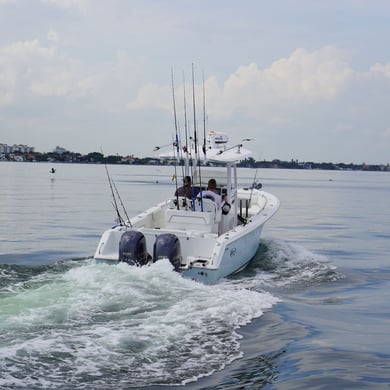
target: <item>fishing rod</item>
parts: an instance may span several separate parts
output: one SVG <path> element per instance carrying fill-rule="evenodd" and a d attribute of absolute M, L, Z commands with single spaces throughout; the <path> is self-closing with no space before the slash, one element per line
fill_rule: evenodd
<path fill-rule="evenodd" d="M 259 167 L 257 166 L 256 168 L 255 175 L 252 186 L 251 187 L 251 191 L 249 199 L 249 204 L 250 204 L 253 192 L 253 190 L 256 186 L 256 189 L 260 189 L 262 186 L 260 182 L 260 184 L 256 184 L 256 179 Z M 261 159 L 261 154 L 260 152 L 259 159 L 260 161 Z"/>
<path fill-rule="evenodd" d="M 183 149 L 186 154 L 186 166 L 185 175 L 189 175 L 189 157 L 188 138 L 188 130 L 187 121 L 186 94 L 185 83 L 185 79 L 184 70 L 183 73 L 183 92 L 184 100 L 183 98 L 184 108 L 184 118 L 185 138 L 185 145 Z"/>
<path fill-rule="evenodd" d="M 205 102 L 205 90 L 204 75 L 204 71 L 202 71 L 203 90 L 203 134 L 204 138 L 203 143 L 203 148 L 204 158 L 206 161 L 206 121 Z"/>
<path fill-rule="evenodd" d="M 130 227 L 132 227 L 132 225 L 129 217 L 127 213 L 127 211 L 124 205 L 121 197 L 115 183 L 113 179 L 111 179 L 112 183 L 117 195 L 123 210 L 127 219 L 127 221 Z M 126 226 L 126 223 L 125 224 Z"/>
<path fill-rule="evenodd" d="M 173 144 L 173 153 L 175 156 L 175 148 L 176 146 L 176 151 L 177 159 L 179 159 L 179 147 L 178 128 L 177 121 L 176 108 L 175 97 L 173 72 L 173 68 L 171 68 L 171 74 L 172 92 L 173 104 L 174 114 L 175 134 L 175 141 Z M 179 210 L 179 199 L 178 190 L 177 170 L 176 161 L 174 165 L 175 172 L 175 176 L 176 196 L 177 210 Z"/>
<path fill-rule="evenodd" d="M 197 140 L 196 121 L 196 110 L 195 97 L 194 78 L 194 66 L 192 63 L 192 88 L 193 106 L 193 117 L 194 125 L 194 142 L 195 158 L 197 159 L 198 152 L 197 149 Z"/>
<path fill-rule="evenodd" d="M 192 154 L 192 147 L 189 143 L 188 133 L 189 123 L 187 117 L 187 105 L 186 98 L 185 79 L 185 75 L 183 70 L 183 97 L 184 109 L 185 131 L 185 145 L 183 149 L 186 154 L 185 167 L 186 165 L 186 176 L 188 176 L 191 169 L 191 200 L 192 210 L 195 210 L 195 198 L 196 196 L 194 184 L 195 184 L 194 175 L 193 163 Z M 191 165 L 189 164 L 191 159 Z M 191 136 L 190 141 L 191 143 Z"/>
<path fill-rule="evenodd" d="M 198 166 L 199 178 L 199 185 L 201 189 L 202 187 L 201 172 L 199 155 L 198 154 L 198 145 L 197 130 L 196 113 L 195 96 L 195 92 L 194 71 L 194 65 L 192 62 L 192 89 L 193 101 L 194 131 L 194 141 L 195 155 Z M 202 196 L 201 199 L 201 211 L 203 211 L 203 205 Z"/>
<path fill-rule="evenodd" d="M 185 175 L 186 175 L 185 170 L 186 172 L 185 163 L 185 159 L 183 155 L 184 151 L 184 149 L 182 146 L 182 131 L 179 120 L 178 122 L 178 138 L 177 145 L 178 161 L 180 161 L 180 163 L 182 174 L 182 176 L 183 180 Z"/>
<path fill-rule="evenodd" d="M 171 77 L 172 91 L 173 105 L 174 115 L 175 133 L 175 140 L 177 152 L 177 157 L 179 157 L 179 147 L 178 130 L 178 126 L 176 110 L 175 94 L 174 85 L 174 81 L 173 68 L 171 68 Z"/>
<path fill-rule="evenodd" d="M 122 226 L 125 224 L 121 215 L 118 207 L 116 198 L 113 187 L 112 180 L 109 173 L 107 166 L 106 159 L 105 162 L 105 168 L 108 180 L 110 186 L 111 192 L 113 199 L 113 205 L 116 212 L 119 224 Z"/>

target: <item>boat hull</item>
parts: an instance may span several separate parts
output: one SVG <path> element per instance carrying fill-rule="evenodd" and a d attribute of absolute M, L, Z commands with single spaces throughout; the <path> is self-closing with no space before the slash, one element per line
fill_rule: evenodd
<path fill-rule="evenodd" d="M 239 272 L 243 270 L 246 267 L 256 254 L 260 241 L 263 225 L 260 225 L 255 229 L 234 241 L 227 243 L 221 251 L 222 255 L 217 268 L 197 266 L 191 266 L 187 269 L 181 270 L 180 271 L 184 277 L 206 284 L 215 284 L 220 279 Z"/>
<path fill-rule="evenodd" d="M 188 265 L 184 265 L 183 267 L 179 267 L 178 271 L 183 277 L 209 285 L 214 284 L 220 279 L 239 272 L 246 267 L 256 254 L 260 241 L 263 225 L 261 225 L 249 232 L 242 232 L 242 236 L 233 241 L 226 240 L 222 245 L 218 242 L 215 242 L 214 253 L 218 255 L 214 257 L 214 262 L 211 264 L 196 259 Z M 119 264 L 119 259 L 115 250 L 111 255 L 101 256 L 95 254 L 95 260 L 100 263 Z M 119 246 L 120 236 L 124 233 L 119 230 L 109 230 L 103 235 L 104 239 L 111 244 L 117 241 Z"/>
<path fill-rule="evenodd" d="M 144 235 L 150 257 L 153 253 L 153 248 L 158 237 L 167 233 L 174 234 L 180 242 L 183 256 L 182 264 L 177 270 L 186 278 L 206 284 L 214 284 L 219 280 L 244 269 L 256 254 L 260 241 L 265 222 L 274 214 L 279 206 L 277 199 L 269 195 L 267 205 L 258 213 L 247 220 L 245 224 L 237 226 L 221 235 L 188 229 L 182 230 L 177 229 L 147 228 L 143 226 L 135 226 L 131 228 L 126 226 L 115 226 L 103 233 L 94 257 L 97 261 L 111 263 L 118 263 L 121 237 L 130 230 L 136 230 Z M 143 221 L 149 217 L 147 211 L 143 216 Z M 150 263 L 157 260 L 153 258 Z M 157 208 L 151 208 L 154 212 Z"/>

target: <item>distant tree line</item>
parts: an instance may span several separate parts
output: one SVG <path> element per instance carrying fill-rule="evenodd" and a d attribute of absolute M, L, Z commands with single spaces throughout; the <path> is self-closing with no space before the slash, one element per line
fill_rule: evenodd
<path fill-rule="evenodd" d="M 22 157 L 23 161 L 40 162 L 82 163 L 115 164 L 153 165 L 172 165 L 174 162 L 166 160 L 161 160 L 151 157 L 138 158 L 133 156 L 105 155 L 98 152 L 92 152 L 85 155 L 78 153 L 67 151 L 62 153 L 51 152 L 47 153 L 34 152 L 26 153 L 21 153 L 5 154 L 2 159 L 5 160 L 15 160 L 15 155 L 19 157 L 18 162 Z M 382 164 L 378 165 L 366 164 L 342 163 L 320 162 L 299 162 L 298 160 L 284 161 L 277 159 L 270 161 L 263 160 L 259 162 L 252 158 L 248 158 L 239 163 L 239 167 L 258 168 L 298 169 L 344 170 L 386 171 L 390 171 L 390 166 Z"/>
<path fill-rule="evenodd" d="M 390 167 L 389 162 L 387 165 L 381 164 L 375 165 L 362 163 L 362 164 L 347 163 L 317 162 L 300 162 L 297 160 L 286 161 L 282 161 L 277 159 L 270 161 L 262 160 L 264 161 L 257 161 L 252 158 L 249 158 L 242 161 L 239 166 L 243 167 L 260 168 L 271 168 L 294 169 L 309 169 L 332 170 L 356 170 L 379 171 L 390 171 Z"/>

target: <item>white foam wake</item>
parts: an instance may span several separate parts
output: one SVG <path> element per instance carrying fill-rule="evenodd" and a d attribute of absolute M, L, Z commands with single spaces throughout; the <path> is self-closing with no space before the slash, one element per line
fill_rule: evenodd
<path fill-rule="evenodd" d="M 141 386 L 147 384 L 175 384 L 184 383 L 222 368 L 227 363 L 240 356 L 239 335 L 236 330 L 260 315 L 278 301 L 270 294 L 248 290 L 239 285 L 222 283 L 214 286 L 206 286 L 183 278 L 173 271 L 168 261 L 162 260 L 149 267 L 137 268 L 122 264 L 115 266 L 96 264 L 92 261 L 58 274 L 48 273 L 39 275 L 40 283 L 32 283 L 33 288 L 20 291 L 4 299 L 0 311 L 2 341 L 0 349 L 0 368 L 3 373 L 0 386 L 10 386 L 16 378 L 21 378 L 32 386 L 46 380 L 53 388 L 59 383 L 79 386 L 84 381 L 103 386 L 105 376 L 113 374 L 117 381 L 133 386 Z"/>

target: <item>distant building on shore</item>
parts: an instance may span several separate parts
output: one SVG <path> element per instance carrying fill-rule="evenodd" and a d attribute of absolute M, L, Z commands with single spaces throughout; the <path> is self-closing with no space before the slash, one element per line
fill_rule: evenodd
<path fill-rule="evenodd" d="M 61 155 L 62 154 L 67 152 L 68 151 L 64 148 L 59 146 L 55 146 L 57 147 L 53 149 L 53 153 L 56 153 Z"/>
<path fill-rule="evenodd" d="M 2 143 L 0 143 L 0 154 L 18 153 L 34 153 L 34 147 L 22 144 L 17 144 L 9 145 Z"/>

